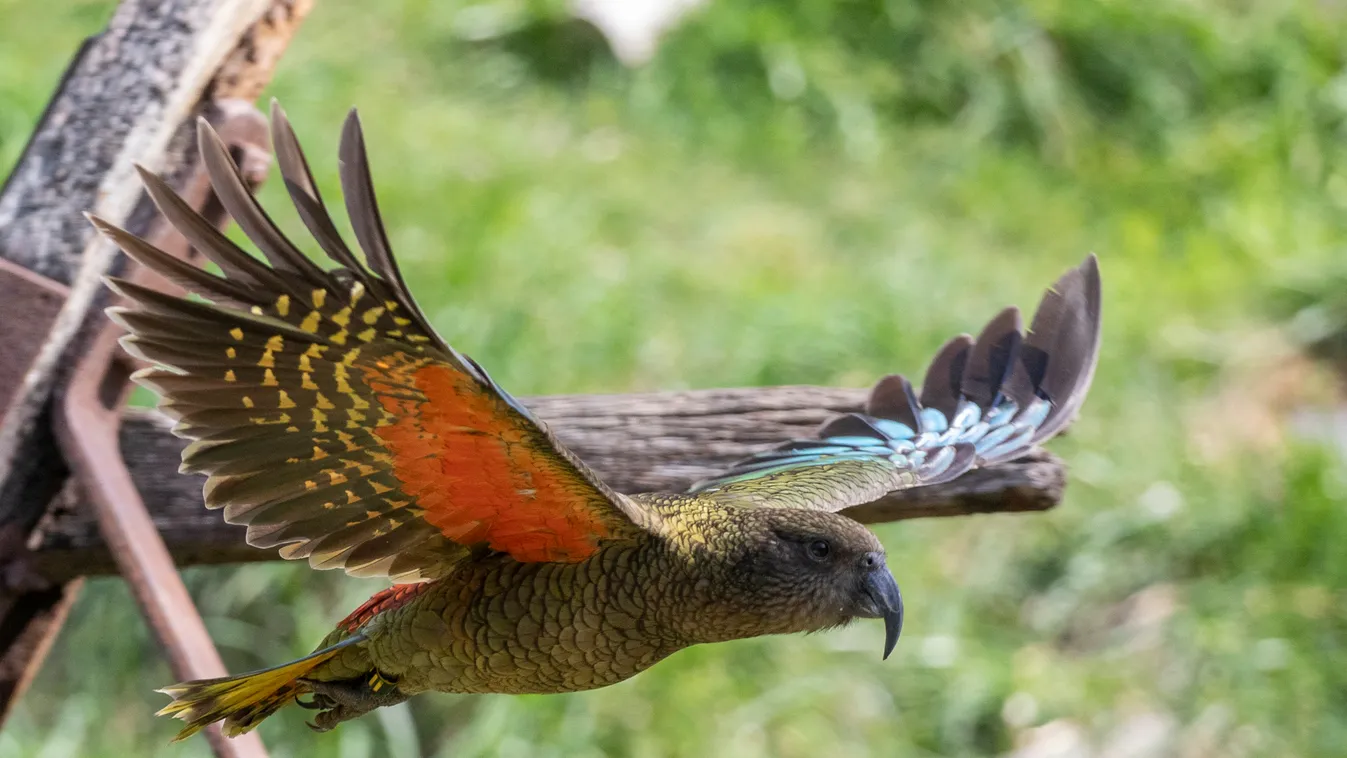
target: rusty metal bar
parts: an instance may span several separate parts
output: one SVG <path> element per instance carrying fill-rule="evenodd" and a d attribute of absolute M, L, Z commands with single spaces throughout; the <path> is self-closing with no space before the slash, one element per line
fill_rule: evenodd
<path fill-rule="evenodd" d="M 0 420 L 4 417 L 10 405 L 26 380 L 28 370 L 37 356 L 69 293 L 67 287 L 6 260 L 0 257 L 0 322 L 6 329 L 5 339 L 0 341 Z"/>
<path fill-rule="evenodd" d="M 226 676 L 226 669 L 131 478 L 119 450 L 118 429 L 132 371 L 137 368 L 117 344 L 122 329 L 108 321 L 76 364 L 72 379 L 62 393 L 55 422 L 59 442 L 71 468 L 97 512 L 100 528 L 146 619 L 165 650 L 175 676 L 184 680 Z M 226 142 L 248 181 L 256 185 L 264 178 L 270 161 L 266 118 L 249 103 L 231 100 L 214 103 L 208 117 Z M 265 749 L 255 733 L 232 739 L 224 738 L 217 725 L 204 732 L 218 758 L 266 758 Z M 220 226 L 229 220 L 212 194 L 203 166 L 198 162 L 183 192 L 183 197 Z M 148 240 L 168 253 L 189 258 L 189 243 L 161 218 Z M 165 289 L 174 289 L 150 271 L 137 267 L 126 274 L 131 280 Z"/>

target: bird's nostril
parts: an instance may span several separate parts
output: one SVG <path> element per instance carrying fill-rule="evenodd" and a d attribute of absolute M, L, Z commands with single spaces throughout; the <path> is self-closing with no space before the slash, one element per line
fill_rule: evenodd
<path fill-rule="evenodd" d="M 879 556 L 873 552 L 865 554 L 862 560 L 862 563 L 865 568 L 874 568 L 879 562 Z"/>

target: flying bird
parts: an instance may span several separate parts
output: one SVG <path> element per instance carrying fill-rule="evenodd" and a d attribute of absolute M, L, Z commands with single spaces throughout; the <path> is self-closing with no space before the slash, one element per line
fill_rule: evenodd
<path fill-rule="evenodd" d="M 978 335 L 952 338 L 932 360 L 919 393 L 902 375 L 878 381 L 863 411 L 834 417 L 812 438 L 786 441 L 680 493 L 621 494 L 608 486 L 477 363 L 442 340 L 413 299 L 391 251 L 378 209 L 359 120 L 353 110 L 344 125 L 339 148 L 341 191 L 363 259 L 344 242 L 322 200 L 289 121 L 272 103 L 272 144 L 286 188 L 302 222 L 335 267 L 325 270 L 300 252 L 252 197 L 219 136 L 202 120 L 198 133 L 203 159 L 219 201 L 265 258 L 250 256 L 196 213 L 157 176 L 141 170 L 147 191 L 165 217 L 223 274 L 207 273 L 98 218 L 91 221 L 132 258 L 198 297 L 181 297 L 111 277 L 107 282 L 126 302 L 108 313 L 128 331 L 121 344 L 150 365 L 134 378 L 157 392 L 177 435 L 193 440 L 182 453 L 182 472 L 207 474 L 203 499 L 230 523 L 247 526 L 247 542 L 310 565 L 393 582 L 351 613 L 307 657 L 251 674 L 177 684 L 161 690 L 174 699 L 159 712 L 187 721 L 177 740 L 220 720 L 227 735 L 239 735 L 291 702 L 313 710 L 318 731 L 427 691 L 470 693 L 563 693 L 619 683 L 691 644 L 827 629 L 864 617 L 884 620 L 886 659 L 902 631 L 903 601 L 878 538 L 841 511 L 899 490 L 950 481 L 971 469 L 1017 458 L 1070 424 L 1084 400 L 1098 358 L 1101 278 L 1093 255 L 1047 290 L 1026 333 L 1018 309 L 1003 309 Z"/>

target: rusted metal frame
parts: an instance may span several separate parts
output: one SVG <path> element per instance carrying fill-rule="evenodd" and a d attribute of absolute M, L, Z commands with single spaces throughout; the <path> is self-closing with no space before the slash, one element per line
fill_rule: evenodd
<path fill-rule="evenodd" d="M 4 419 L 16 399 L 29 371 L 42 348 L 48 334 L 69 294 L 69 288 L 0 257 L 0 324 L 5 328 L 4 339 L 0 341 L 0 420 Z"/>
<path fill-rule="evenodd" d="M 123 330 L 108 320 L 73 369 L 72 379 L 60 394 L 55 422 L 58 441 L 76 480 L 82 485 L 97 514 L 100 529 L 145 618 L 164 649 L 175 676 L 182 680 L 226 676 L 226 669 L 120 454 L 118 438 L 121 410 L 129 393 L 131 373 L 139 366 L 116 344 Z M 246 181 L 255 186 L 264 179 L 270 160 L 266 118 L 249 103 L 237 100 L 213 102 L 207 114 L 242 169 Z M 198 162 L 182 191 L 183 198 L 220 227 L 229 220 L 213 194 L 203 165 Z M 224 737 L 216 725 L 205 732 L 216 755 L 222 758 L 264 758 L 266 753 L 255 733 L 231 740 Z M 161 218 L 147 239 L 169 254 L 188 259 L 192 252 L 186 240 Z M 125 278 L 163 290 L 178 289 L 147 269 L 137 266 L 128 269 Z"/>

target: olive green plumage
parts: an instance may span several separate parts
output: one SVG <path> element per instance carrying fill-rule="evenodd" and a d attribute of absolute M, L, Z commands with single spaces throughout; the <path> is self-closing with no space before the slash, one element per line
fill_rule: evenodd
<path fill-rule="evenodd" d="M 232 523 L 247 524 L 250 544 L 279 548 L 281 556 L 396 582 L 348 616 L 307 658 L 253 674 L 168 686 L 173 702 L 162 710 L 188 722 L 179 739 L 219 720 L 228 734 L 243 733 L 289 702 L 316 709 L 319 730 L 427 690 L 474 693 L 561 693 L 615 684 L 690 645 L 835 627 L 857 618 L 884 618 L 886 658 L 902 629 L 902 600 L 877 538 L 840 512 L 901 489 L 948 481 L 975 467 L 1019 456 L 1063 428 L 1081 407 L 1097 360 L 1100 318 L 1099 275 L 1094 257 L 1064 275 L 1045 295 L 1027 334 L 1016 309 L 1004 309 L 976 338 L 957 336 L 933 360 L 919 395 L 901 375 L 882 378 L 863 411 L 829 420 L 814 438 L 788 441 L 738 463 L 685 493 L 616 494 L 480 367 L 436 335 L 413 300 L 387 244 L 355 113 L 344 127 L 341 146 L 343 195 L 367 264 L 346 247 L 322 202 L 289 123 L 273 104 L 273 140 L 283 178 L 301 219 L 336 268 L 327 272 L 309 261 L 275 226 L 245 188 L 221 141 L 203 124 L 198 138 L 220 201 L 264 254 L 259 261 L 216 232 L 153 175 L 143 174 L 151 196 L 168 219 L 224 273 L 221 277 L 184 264 L 104 221 L 93 221 L 133 258 L 212 304 L 110 279 L 129 304 L 109 311 L 128 330 L 125 348 L 155 365 L 136 377 L 162 395 L 161 408 L 178 420 L 174 432 L 194 440 L 184 453 L 183 471 L 207 474 L 205 501 Z"/>
<path fill-rule="evenodd" d="M 348 649 L 309 677 L 317 679 L 353 679 L 377 670 L 409 695 L 428 690 L 459 692 L 554 693 L 590 689 L 624 680 L 685 646 L 776 633 L 819 630 L 844 623 L 867 602 L 866 588 L 869 571 L 882 569 L 881 546 L 871 533 L 852 520 L 830 513 L 788 514 L 769 510 L 751 511 L 681 496 L 652 502 L 666 517 L 668 536 L 647 535 L 630 543 L 606 545 L 585 561 L 574 563 L 521 563 L 499 553 L 471 562 L 453 576 L 438 580 L 406 603 L 360 628 L 370 642 Z M 806 552 L 808 542 L 828 539 L 832 553 L 826 568 Z M 320 647 L 342 641 L 349 633 L 338 629 Z"/>

